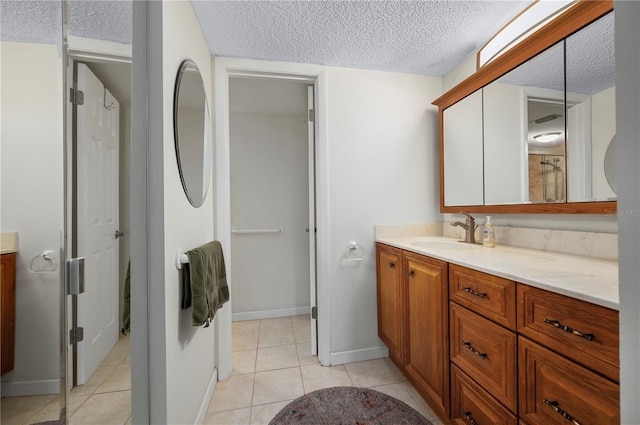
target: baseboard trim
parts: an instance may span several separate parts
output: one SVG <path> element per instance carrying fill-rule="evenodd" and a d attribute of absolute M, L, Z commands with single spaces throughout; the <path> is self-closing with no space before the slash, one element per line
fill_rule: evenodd
<path fill-rule="evenodd" d="M 218 380 L 218 373 L 216 368 L 213 373 L 208 385 L 202 402 L 199 408 L 195 423 L 199 425 L 203 424 L 211 400 Z"/>
<path fill-rule="evenodd" d="M 61 387 L 61 379 L 49 379 L 47 380 L 19 381 L 11 382 L 2 382 L 1 387 L 2 397 L 11 397 L 28 396 L 41 395 L 60 394 L 62 390 Z"/>
<path fill-rule="evenodd" d="M 331 353 L 331 365 L 338 365 L 342 364 L 388 357 L 389 353 L 387 346 L 380 346 L 378 347 L 373 347 L 362 349 L 337 352 Z"/>
<path fill-rule="evenodd" d="M 254 320 L 292 316 L 310 314 L 310 306 L 304 306 L 302 307 L 298 307 L 268 310 L 255 311 L 239 313 L 232 313 L 232 322 L 241 321 Z"/>

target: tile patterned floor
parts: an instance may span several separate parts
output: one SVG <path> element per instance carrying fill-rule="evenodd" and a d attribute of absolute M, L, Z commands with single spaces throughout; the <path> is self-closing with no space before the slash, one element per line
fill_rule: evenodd
<path fill-rule="evenodd" d="M 204 425 L 243 425 L 266 424 L 288 403 L 299 396 L 320 389 L 335 386 L 350 386 L 369 387 L 405 402 L 437 425 L 443 424 L 389 359 L 380 359 L 322 368 L 314 356 L 310 356 L 310 325 L 308 316 L 289 317 L 239 322 L 233 322 L 233 370 L 230 379 L 218 383 L 204 420 Z"/>
<path fill-rule="evenodd" d="M 243 425 L 266 424 L 288 403 L 299 396 L 320 389 L 335 386 L 350 386 L 369 387 L 399 399 L 415 409 L 436 425 L 443 424 L 388 358 L 322 368 L 315 356 L 310 355 L 310 325 L 308 315 L 233 323 L 233 370 L 230 379 L 218 383 L 204 419 L 204 425 Z M 70 393 L 69 403 L 70 425 L 104 425 L 108 424 L 127 425 L 131 424 L 130 357 L 129 337 L 123 336 L 84 386 L 74 388 Z M 3 398 L 1 405 L 1 424 L 6 425 L 25 425 L 59 418 L 60 397 L 56 395 Z"/>
<path fill-rule="evenodd" d="M 130 351 L 129 337 L 121 335 L 119 340 L 85 385 L 77 387 L 71 390 L 69 400 L 69 409 L 70 419 L 68 423 L 78 425 L 104 425 L 109 424 L 120 425 L 129 424 L 131 420 Z M 6 425 L 24 425 L 59 419 L 62 398 L 58 395 L 3 398 L 1 402 L 1 424 Z"/>

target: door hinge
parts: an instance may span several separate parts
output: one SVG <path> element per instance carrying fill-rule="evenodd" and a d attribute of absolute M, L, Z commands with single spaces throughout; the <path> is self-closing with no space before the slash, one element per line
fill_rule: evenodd
<path fill-rule="evenodd" d="M 311 308 L 311 318 L 315 320 L 317 319 L 317 306 L 315 306 Z"/>
<path fill-rule="evenodd" d="M 70 91 L 70 100 L 73 105 L 84 105 L 84 93 L 83 91 L 71 88 Z"/>
<path fill-rule="evenodd" d="M 81 327 L 78 327 L 70 329 L 69 334 L 69 341 L 70 345 L 76 344 L 77 343 L 83 341 L 84 337 L 84 329 Z"/>
<path fill-rule="evenodd" d="M 315 109 L 310 109 L 308 112 L 308 117 L 309 121 L 314 122 L 315 120 Z"/>

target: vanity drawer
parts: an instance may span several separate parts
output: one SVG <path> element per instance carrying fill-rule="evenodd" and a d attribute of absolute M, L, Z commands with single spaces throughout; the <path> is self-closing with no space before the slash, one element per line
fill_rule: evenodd
<path fill-rule="evenodd" d="M 545 425 L 552 424 L 565 425 L 574 421 L 582 425 L 620 425 L 619 402 L 619 386 L 589 370 L 523 337 L 519 337 L 519 369 L 520 395 L 519 416 L 531 425 Z"/>
<path fill-rule="evenodd" d="M 479 425 L 489 424 L 498 425 L 516 425 L 517 421 L 514 415 L 487 392 L 483 389 L 456 366 L 452 366 L 451 371 L 451 423 L 458 425 L 468 425 L 475 422 Z"/>
<path fill-rule="evenodd" d="M 482 386 L 491 394 L 514 412 L 516 408 L 517 387 L 516 356 L 516 334 L 450 301 L 450 353 L 452 362 L 465 372 Z"/>
<path fill-rule="evenodd" d="M 449 296 L 451 300 L 479 314 L 515 331 L 516 327 L 516 289 L 515 282 L 495 276 L 456 265 L 451 264 L 449 279 Z"/>
<path fill-rule="evenodd" d="M 523 335 L 619 383 L 619 326 L 618 311 L 519 283 L 517 287 L 518 307 L 518 332 Z"/>

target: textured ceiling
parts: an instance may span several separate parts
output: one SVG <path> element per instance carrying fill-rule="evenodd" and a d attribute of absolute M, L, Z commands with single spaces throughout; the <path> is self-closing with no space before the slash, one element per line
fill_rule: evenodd
<path fill-rule="evenodd" d="M 69 8 L 68 33 L 73 36 L 98 39 L 130 44 L 132 39 L 132 2 L 121 0 L 69 0 Z"/>
<path fill-rule="evenodd" d="M 502 1 L 457 1 L 451 0 L 429 1 L 204 1 L 194 0 L 192 4 L 212 54 L 216 56 L 236 57 L 318 64 L 412 73 L 434 76 L 443 76 L 483 45 L 489 38 L 531 2 L 518 0 Z"/>
<path fill-rule="evenodd" d="M 592 95 L 615 85 L 614 13 L 612 12 L 566 39 L 566 88 L 568 92 Z M 550 89 L 564 91 L 564 50 L 561 42 L 541 54 L 500 78 L 499 82 L 509 84 Z"/>
<path fill-rule="evenodd" d="M 460 1 L 456 0 L 406 1 L 363 0 L 349 1 L 306 0 L 288 1 L 233 1 L 193 0 L 193 7 L 212 54 L 222 56 L 308 63 L 402 72 L 434 76 L 443 76 L 484 44 L 493 34 L 530 3 L 530 0 L 495 1 L 491 0 Z M 615 73 L 613 53 L 613 16 L 592 25 L 593 29 L 576 34 L 567 41 L 568 90 L 589 95 L 614 85 Z M 61 0 L 0 0 L 0 40 L 18 41 L 61 45 Z M 69 0 L 69 35 L 125 43 L 131 43 L 131 0 Z M 534 61 L 506 78 L 531 86 L 561 88 L 561 75 L 555 69 L 561 55 L 548 53 L 546 60 L 555 65 L 541 66 Z"/>
<path fill-rule="evenodd" d="M 23 42 L 45 44 L 55 44 L 61 47 L 62 41 L 62 4 L 58 1 L 12 1 L 2 0 L 0 3 L 0 40 L 5 41 Z"/>

